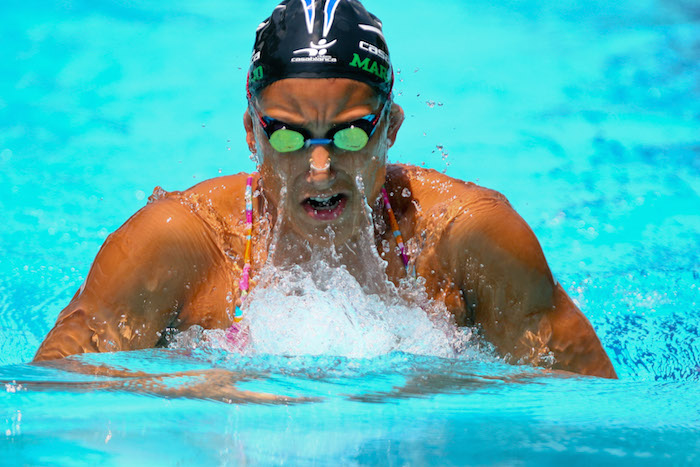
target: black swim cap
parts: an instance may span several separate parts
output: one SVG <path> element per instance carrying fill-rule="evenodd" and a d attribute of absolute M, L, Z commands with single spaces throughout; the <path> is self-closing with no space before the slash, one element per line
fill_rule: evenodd
<path fill-rule="evenodd" d="M 287 78 L 347 78 L 363 82 L 374 88 L 380 97 L 387 97 L 391 94 L 394 78 L 388 50 L 382 31 L 382 23 L 357 0 L 285 0 L 276 7 L 271 16 L 258 27 L 247 83 L 248 98 L 255 96 L 265 87 L 276 81 Z"/>

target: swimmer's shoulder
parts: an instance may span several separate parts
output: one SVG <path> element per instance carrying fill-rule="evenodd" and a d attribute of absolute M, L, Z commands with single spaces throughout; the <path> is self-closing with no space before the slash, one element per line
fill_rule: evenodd
<path fill-rule="evenodd" d="M 390 165 L 387 170 L 387 179 L 394 192 L 409 188 L 408 197 L 403 197 L 399 194 L 391 198 L 402 204 L 406 212 L 412 213 L 420 209 L 420 217 L 429 225 L 436 226 L 430 219 L 441 219 L 446 230 L 442 238 L 444 242 L 443 256 L 447 258 L 453 256 L 450 252 L 465 250 L 477 256 L 490 251 L 497 251 L 499 256 L 504 253 L 511 258 L 517 259 L 544 274 L 548 274 L 548 268 L 539 243 L 532 230 L 511 205 L 505 196 L 497 191 L 447 176 L 434 170 L 407 165 Z"/>
<path fill-rule="evenodd" d="M 250 174 L 244 173 L 234 174 L 205 180 L 183 191 L 166 191 L 159 187 L 155 188 L 146 207 L 139 211 L 138 216 L 144 216 L 151 219 L 166 218 L 169 225 L 175 225 L 174 220 L 186 224 L 191 228 L 195 228 L 195 224 L 207 225 L 217 232 L 230 227 L 245 219 L 245 191 L 247 180 Z M 253 188 L 258 186 L 259 174 L 254 174 Z"/>
<path fill-rule="evenodd" d="M 498 204 L 512 209 L 506 197 L 498 191 L 481 186 L 472 182 L 466 181 L 449 176 L 432 169 L 405 164 L 389 164 L 387 168 L 387 183 L 396 190 L 401 191 L 406 187 L 408 196 L 403 196 L 417 203 L 424 212 L 438 206 L 455 205 L 478 210 L 481 206 Z"/>
<path fill-rule="evenodd" d="M 235 214 L 245 210 L 245 189 L 248 177 L 251 175 L 247 173 L 241 172 L 240 173 L 213 178 L 203 181 L 182 192 L 183 198 L 193 198 L 197 200 L 198 204 L 205 204 L 222 215 Z M 253 187 L 257 186 L 259 175 L 254 173 Z"/>

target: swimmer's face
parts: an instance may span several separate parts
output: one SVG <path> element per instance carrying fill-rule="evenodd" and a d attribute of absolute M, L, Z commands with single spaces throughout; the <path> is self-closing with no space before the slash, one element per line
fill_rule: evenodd
<path fill-rule="evenodd" d="M 312 243 L 327 243 L 329 228 L 333 233 L 336 245 L 353 237 L 366 222 L 365 201 L 372 205 L 379 195 L 385 177 L 387 149 L 393 144 L 403 119 L 403 112 L 398 105 L 385 106 L 369 85 L 349 79 L 306 79 L 295 78 L 278 81 L 265 88 L 255 103 L 256 110 L 249 109 L 244 118 L 248 144 L 259 160 L 265 195 L 277 208 L 292 229 Z M 332 144 L 315 144 L 290 152 L 280 152 L 274 149 L 259 120 L 258 115 L 271 118 L 305 130 L 312 138 L 323 139 L 336 127 L 372 115 L 378 115 L 383 112 L 367 145 L 357 151 L 344 150 Z M 363 188 L 358 188 L 359 179 Z"/>

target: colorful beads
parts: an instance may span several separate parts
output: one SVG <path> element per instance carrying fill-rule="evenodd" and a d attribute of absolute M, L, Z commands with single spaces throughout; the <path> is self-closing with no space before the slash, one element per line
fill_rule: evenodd
<path fill-rule="evenodd" d="M 385 207 L 387 211 L 393 233 L 400 251 L 400 254 L 407 272 L 408 272 L 409 268 L 409 260 L 407 255 L 406 255 L 404 242 L 403 241 L 402 235 L 392 208 L 390 202 L 388 194 L 385 188 L 382 186 L 382 193 Z"/>
<path fill-rule="evenodd" d="M 239 284 L 241 306 L 248 295 L 250 285 L 249 280 L 251 267 L 252 234 L 253 224 L 253 196 L 252 187 L 253 179 L 256 174 L 254 173 L 248 177 L 246 185 L 245 194 L 246 222 L 245 236 L 246 238 L 246 244 L 244 256 L 244 265 Z M 242 319 L 242 312 L 240 307 L 236 307 L 236 313 L 234 319 L 235 322 L 240 322 Z"/>
<path fill-rule="evenodd" d="M 238 322 L 242 321 L 243 317 L 243 314 L 241 309 L 239 308 L 241 307 L 236 306 L 234 320 L 234 322 L 238 323 Z"/>

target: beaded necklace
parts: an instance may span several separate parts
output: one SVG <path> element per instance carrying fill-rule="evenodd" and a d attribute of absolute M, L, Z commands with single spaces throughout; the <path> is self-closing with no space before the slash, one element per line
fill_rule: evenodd
<path fill-rule="evenodd" d="M 401 232 L 398 225 L 397 221 L 390 203 L 390 200 L 387 192 L 384 186 L 382 186 L 381 192 L 383 196 L 384 204 L 387 211 L 393 233 L 400 251 L 400 255 L 402 259 L 407 273 L 408 273 L 409 269 L 409 259 L 405 251 L 405 248 Z"/>
<path fill-rule="evenodd" d="M 248 295 L 249 289 L 249 279 L 251 267 L 252 234 L 253 222 L 253 200 L 252 187 L 253 179 L 256 174 L 254 173 L 248 176 L 245 192 L 246 226 L 245 230 L 246 240 L 246 244 L 244 258 L 244 265 L 241 277 L 239 281 L 240 298 L 241 306 Z M 388 194 L 383 185 L 381 191 L 383 197 L 384 205 L 388 215 L 393 234 L 398 246 L 403 263 L 407 273 L 409 272 L 409 259 L 406 253 L 402 235 L 392 208 Z M 234 323 L 239 323 L 243 318 L 243 314 L 240 306 L 236 306 L 234 318 Z"/>
<path fill-rule="evenodd" d="M 246 185 L 245 194 L 246 224 L 246 244 L 244 256 L 244 266 L 241 277 L 239 281 L 240 298 L 241 306 L 248 294 L 249 288 L 249 278 L 251 266 L 252 233 L 253 223 L 253 214 L 252 185 L 255 172 L 248 177 Z M 239 323 L 243 317 L 240 306 L 236 306 L 234 318 L 234 322 Z"/>

